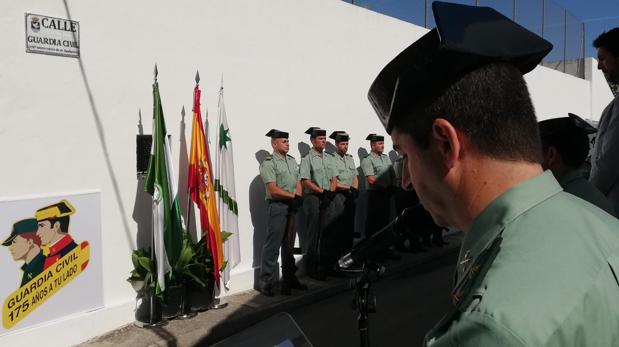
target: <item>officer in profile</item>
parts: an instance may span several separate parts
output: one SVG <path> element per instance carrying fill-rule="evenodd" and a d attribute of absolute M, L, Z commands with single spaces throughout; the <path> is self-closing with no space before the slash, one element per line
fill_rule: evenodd
<path fill-rule="evenodd" d="M 302 190 L 298 175 L 298 168 L 296 160 L 291 156 L 287 154 L 289 150 L 289 133 L 273 129 L 265 135 L 271 138 L 271 144 L 274 151 L 260 164 L 260 175 L 266 187 L 267 213 L 267 233 L 265 242 L 262 249 L 260 278 L 257 288 L 261 293 L 267 296 L 274 295 L 273 287 L 276 276 L 279 251 L 281 246 L 282 268 L 282 275 L 281 294 L 290 295 L 292 289 L 306 290 L 307 286 L 299 282 L 295 274 L 297 269 L 292 251 L 292 247 L 294 243 L 294 231 L 289 238 L 289 229 L 293 225 L 294 217 L 302 202 Z"/>
<path fill-rule="evenodd" d="M 554 118 L 539 122 L 539 129 L 542 142 L 543 156 L 542 167 L 546 170 L 551 170 L 558 182 L 565 191 L 574 195 L 597 206 L 610 214 L 614 215 L 614 210 L 607 198 L 584 177 L 583 165 L 590 149 L 588 135 L 596 132 L 595 128 L 575 114 L 569 113 L 567 117 Z"/>
<path fill-rule="evenodd" d="M 615 215 L 619 216 L 619 162 L 617 158 L 619 154 L 619 92 L 602 112 L 598 125 L 598 130 L 591 157 L 591 171 L 589 179 L 593 185 L 603 193 L 611 203 L 615 211 Z M 619 84 L 619 26 L 599 35 L 593 42 L 593 46 L 597 49 L 598 69 L 602 71 L 608 82 Z"/>
<path fill-rule="evenodd" d="M 38 209 L 35 214 L 38 226 L 36 233 L 39 237 L 41 241 L 41 250 L 45 257 L 44 269 L 48 268 L 65 255 L 72 251 L 77 246 L 69 232 L 70 216 L 75 213 L 75 208 L 66 200 L 61 200 L 60 202 Z"/>
<path fill-rule="evenodd" d="M 359 194 L 359 184 L 357 174 L 357 168 L 352 155 L 348 154 L 348 149 L 350 136 L 345 131 L 335 131 L 328 137 L 335 141 L 335 145 L 336 151 L 333 155 L 336 172 L 336 195 L 334 199 L 334 224 L 336 227 L 336 246 L 332 261 L 333 265 L 342 256 L 350 252 L 352 248 L 353 242 L 356 201 Z"/>
<path fill-rule="evenodd" d="M 532 70 L 553 47 L 550 43 L 490 8 L 459 5 L 435 1 L 432 5 L 436 26 L 393 59 L 379 74 L 370 88 L 369 99 L 379 118 L 392 138 L 395 149 L 404 157 L 403 186 L 414 187 L 423 205 L 439 225 L 452 226 L 465 232 L 456 269 L 453 297 L 454 307 L 426 336 L 425 346 L 615 346 L 619 340 L 619 238 L 619 221 L 600 209 L 564 191 L 551 173 L 541 168 L 541 144 L 535 113 L 523 75 Z"/>
<path fill-rule="evenodd" d="M 336 178 L 333 157 L 324 151 L 326 144 L 326 130 L 311 126 L 305 133 L 310 135 L 310 140 L 312 147 L 308 154 L 301 158 L 300 173 L 301 183 L 304 189 L 304 202 L 303 207 L 306 219 L 306 230 L 309 238 L 307 254 L 307 274 L 312 278 L 323 281 L 327 279 L 327 274 L 336 275 L 332 270 L 325 248 L 333 240 L 333 236 L 329 232 L 335 231 L 332 225 L 333 213 L 333 207 L 332 202 L 335 196 Z"/>
<path fill-rule="evenodd" d="M 38 227 L 36 218 L 27 218 L 14 223 L 12 230 L 9 236 L 1 245 L 8 247 L 10 253 L 15 261 L 25 261 L 21 268 L 23 272 L 22 278 L 20 286 L 24 286 L 43 271 L 45 259 L 40 249 L 41 243 L 40 237 L 36 235 Z"/>

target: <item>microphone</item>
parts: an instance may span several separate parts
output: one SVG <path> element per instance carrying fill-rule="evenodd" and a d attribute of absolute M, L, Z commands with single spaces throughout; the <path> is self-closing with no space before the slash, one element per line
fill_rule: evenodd
<path fill-rule="evenodd" d="M 339 259 L 338 264 L 340 268 L 346 269 L 355 264 L 360 264 L 365 260 L 378 254 L 391 245 L 397 240 L 405 236 L 407 232 L 407 226 L 410 227 L 413 221 L 421 219 L 426 212 L 421 203 L 407 208 L 390 223 L 379 231 L 374 234 L 369 238 L 357 243 L 350 252 Z"/>

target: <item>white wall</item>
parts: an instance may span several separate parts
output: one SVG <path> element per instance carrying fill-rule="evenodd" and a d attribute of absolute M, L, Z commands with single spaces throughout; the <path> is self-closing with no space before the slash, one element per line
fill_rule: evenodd
<path fill-rule="evenodd" d="M 253 279 L 254 229 L 264 228 L 260 207 L 261 196 L 249 196 L 258 191 L 256 152 L 262 149 L 270 151 L 266 130 L 276 128 L 291 132 L 291 154 L 299 159 L 296 143 L 309 141 L 303 133 L 309 126 L 320 126 L 329 130 L 347 130 L 351 135 L 351 151 L 358 164 L 357 149 L 368 145 L 363 140 L 369 132 L 384 133 L 367 100 L 367 91 L 374 77 L 389 60 L 424 33 L 425 29 L 336 0 L 176 1 L 67 0 L 61 1 L 8 0 L 0 3 L 0 37 L 3 47 L 0 63 L 0 143 L 3 170 L 0 176 L 0 197 L 63 193 L 93 189 L 102 190 L 102 232 L 104 259 L 104 309 L 63 319 L 52 323 L 0 337 L 0 345 L 13 346 L 35 344 L 44 336 L 50 346 L 73 344 L 132 321 L 134 292 L 125 280 L 131 268 L 130 253 L 135 246 L 138 229 L 135 219 L 144 217 L 135 204 L 143 199 L 135 173 L 135 137 L 140 108 L 146 134 L 150 133 L 152 112 L 152 69 L 157 62 L 163 106 L 169 131 L 173 136 L 173 152 L 179 158 L 181 107 L 187 110 L 185 135 L 190 138 L 192 95 L 195 72 L 199 68 L 203 93 L 202 104 L 209 107 L 211 124 L 216 123 L 217 93 L 222 73 L 224 75 L 226 104 L 234 148 L 242 262 L 233 272 L 232 284 L 233 292 L 251 288 Z M 540 118 L 564 114 L 568 111 L 587 115 L 609 101 L 595 98 L 596 105 L 591 104 L 591 83 L 539 66 L 527 79 Z M 81 60 L 25 53 L 24 16 L 27 12 L 79 20 L 81 32 Z"/>

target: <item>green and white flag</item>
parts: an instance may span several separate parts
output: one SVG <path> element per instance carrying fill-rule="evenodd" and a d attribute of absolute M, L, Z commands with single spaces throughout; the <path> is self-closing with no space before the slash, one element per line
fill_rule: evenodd
<path fill-rule="evenodd" d="M 183 231 L 183 224 L 178 196 L 176 190 L 176 183 L 170 147 L 161 102 L 158 83 L 154 81 L 153 88 L 154 107 L 153 114 L 153 141 L 144 190 L 153 196 L 152 213 L 153 246 L 156 259 L 157 280 L 161 290 L 165 290 L 165 274 L 171 270 L 170 264 L 176 264 L 182 247 Z"/>
<path fill-rule="evenodd" d="M 218 209 L 220 217 L 220 227 L 222 231 L 222 235 L 224 255 L 224 259 L 223 282 L 225 288 L 229 291 L 230 270 L 240 263 L 240 251 L 238 225 L 238 208 L 236 200 L 232 141 L 232 137 L 228 125 L 225 108 L 222 83 L 219 93 L 219 104 L 217 136 L 216 177 L 215 184 L 216 192 L 218 199 Z"/>

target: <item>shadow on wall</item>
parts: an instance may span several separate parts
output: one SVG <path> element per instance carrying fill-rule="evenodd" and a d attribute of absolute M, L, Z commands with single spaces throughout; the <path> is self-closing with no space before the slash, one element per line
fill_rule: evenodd
<path fill-rule="evenodd" d="M 326 142 L 325 151 L 330 154 L 334 154 L 336 151 L 336 147 L 331 143 L 330 142 Z"/>
<path fill-rule="evenodd" d="M 183 105 L 181 112 L 180 131 L 179 142 L 180 150 L 178 166 L 178 171 L 179 173 L 177 191 L 182 215 L 185 222 L 188 233 L 194 242 L 200 241 L 201 235 L 196 232 L 196 227 L 194 209 L 195 204 L 190 202 L 187 186 L 188 182 L 188 173 L 189 157 L 187 149 L 187 142 L 185 134 L 186 123 L 185 120 L 185 109 Z"/>
<path fill-rule="evenodd" d="M 389 158 L 393 165 L 396 162 L 398 158 L 398 155 L 396 151 L 395 150 L 391 150 L 388 154 Z"/>
<path fill-rule="evenodd" d="M 152 249 L 152 197 L 144 191 L 144 185 L 146 176 L 138 175 L 136 183 L 136 190 L 134 206 L 132 218 L 137 224 L 137 248 L 145 250 L 148 249 Z"/>
<path fill-rule="evenodd" d="M 267 231 L 266 226 L 267 221 L 266 218 L 267 203 L 265 199 L 265 186 L 259 174 L 252 181 L 249 188 L 249 207 L 252 225 L 254 229 L 253 236 L 253 260 L 252 265 L 254 269 L 254 284 L 258 283 L 260 268 L 262 247 L 265 240 Z M 265 150 L 260 150 L 254 153 L 259 166 L 270 153 Z"/>
<path fill-rule="evenodd" d="M 299 142 L 298 145 L 298 152 L 299 150 L 300 157 L 297 161 L 299 164 L 300 162 L 300 158 L 304 157 L 305 156 L 309 153 L 311 146 L 304 142 Z"/>
<path fill-rule="evenodd" d="M 109 177 L 113 190 L 113 195 L 115 198 L 123 229 L 126 238 L 130 249 L 135 249 L 136 245 L 131 234 L 128 222 L 127 210 L 123 203 L 122 196 L 114 169 L 110 158 L 110 154 L 105 136 L 105 132 L 102 123 L 90 85 L 82 57 L 81 55 L 77 60 L 82 78 L 85 90 L 88 96 L 88 100 L 91 106 L 91 110 L 103 156 Z M 63 4 L 65 8 L 67 19 L 73 20 L 68 4 L 67 0 L 63 0 Z M 75 37 L 76 33 L 73 33 L 74 39 L 77 41 Z"/>

